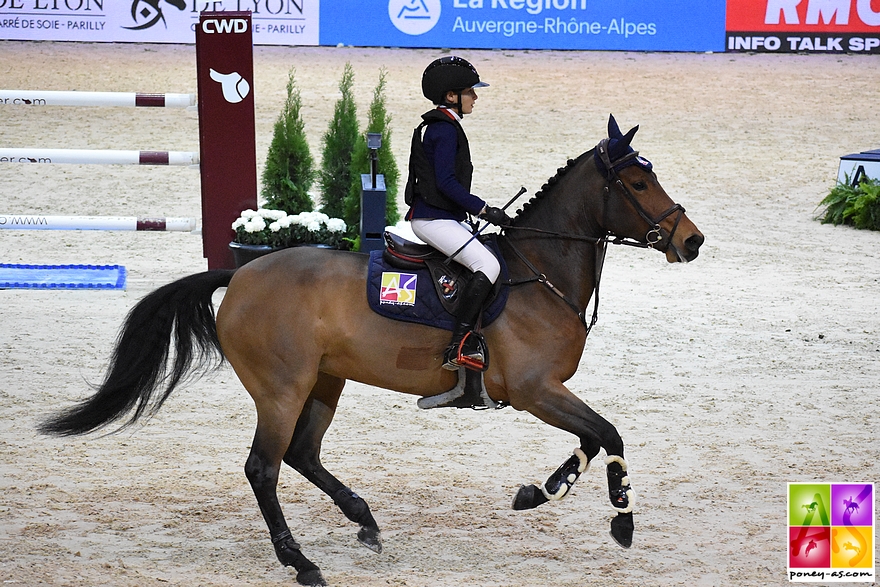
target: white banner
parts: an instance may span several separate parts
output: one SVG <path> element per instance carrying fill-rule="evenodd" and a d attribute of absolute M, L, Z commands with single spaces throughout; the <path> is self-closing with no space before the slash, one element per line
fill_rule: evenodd
<path fill-rule="evenodd" d="M 95 42 L 174 43 L 194 44 L 196 28 L 200 11 L 252 11 L 254 45 L 319 45 L 319 0 L 0 0 L 0 40 L 50 40 Z"/>

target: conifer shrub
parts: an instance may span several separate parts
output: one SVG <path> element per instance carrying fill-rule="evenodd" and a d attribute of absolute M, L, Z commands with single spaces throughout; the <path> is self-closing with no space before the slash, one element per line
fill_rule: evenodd
<path fill-rule="evenodd" d="M 352 91 L 354 72 L 350 63 L 346 63 L 339 87 L 341 94 L 335 105 L 334 115 L 323 138 L 323 149 L 321 170 L 319 180 L 322 197 L 321 212 L 332 218 L 344 218 L 344 203 L 351 184 L 351 167 L 352 157 L 359 134 L 356 107 Z"/>
<path fill-rule="evenodd" d="M 380 69 L 378 83 L 374 90 L 369 110 L 366 131 L 358 136 L 352 156 L 351 187 L 345 202 L 343 218 L 350 227 L 357 227 L 360 220 L 360 201 L 362 187 L 361 174 L 369 174 L 371 170 L 370 153 L 366 143 L 365 133 L 379 133 L 382 137 L 382 147 L 378 150 L 377 167 L 378 173 L 384 175 L 386 194 L 386 212 L 385 225 L 395 225 L 400 219 L 396 198 L 398 191 L 399 171 L 391 149 L 391 115 L 387 112 L 385 91 L 387 70 Z"/>
<path fill-rule="evenodd" d="M 295 70 L 291 69 L 288 76 L 286 101 L 274 127 L 273 137 L 269 148 L 261 182 L 261 195 L 266 202 L 265 208 L 279 210 L 291 215 L 314 210 L 314 204 L 309 194 L 316 175 L 301 115 L 301 96 L 295 82 Z"/>

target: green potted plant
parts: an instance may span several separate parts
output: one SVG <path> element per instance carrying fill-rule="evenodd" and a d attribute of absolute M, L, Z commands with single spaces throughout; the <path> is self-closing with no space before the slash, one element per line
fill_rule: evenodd
<path fill-rule="evenodd" d="M 280 249 L 301 246 L 313 246 L 325 248 L 348 249 L 350 242 L 346 237 L 346 224 L 342 219 L 330 218 L 321 212 L 303 212 L 292 215 L 280 210 L 260 208 L 256 211 L 249 209 L 242 212 L 240 217 L 231 225 L 236 235 L 230 246 L 237 266 L 241 266 L 258 257 Z"/>
<path fill-rule="evenodd" d="M 354 71 L 350 63 L 346 63 L 339 87 L 341 96 L 335 104 L 334 115 L 323 138 L 322 166 L 318 176 L 322 197 L 321 211 L 332 217 L 344 217 L 344 201 L 351 185 L 351 165 L 354 148 L 359 136 L 359 129 L 357 119 L 357 110 L 353 94 Z"/>
<path fill-rule="evenodd" d="M 387 71 L 383 68 L 379 73 L 379 81 L 374 91 L 368 114 L 367 133 L 379 133 L 382 137 L 382 147 L 378 152 L 377 170 L 384 176 L 386 191 L 386 225 L 395 225 L 400 219 L 396 199 L 398 191 L 399 171 L 391 147 L 391 115 L 387 112 L 385 92 Z M 350 228 L 354 227 L 356 233 L 360 222 L 361 204 L 361 174 L 371 173 L 370 155 L 364 135 L 360 134 L 355 145 L 352 157 L 351 185 L 344 203 L 344 218 Z"/>
<path fill-rule="evenodd" d="M 860 229 L 880 230 L 880 180 L 866 177 L 854 185 L 849 176 L 845 176 L 845 182 L 838 182 L 819 205 L 826 207 L 824 212 L 819 218 L 823 224 L 828 223 L 836 225 L 843 224 L 853 226 Z"/>
<path fill-rule="evenodd" d="M 273 138 L 269 147 L 264 169 L 261 178 L 261 195 L 266 201 L 265 208 L 282 210 L 289 214 L 294 214 L 315 209 L 309 193 L 316 176 L 301 113 L 302 102 L 300 93 L 295 83 L 295 70 L 291 69 L 288 76 L 286 101 L 273 129 Z"/>

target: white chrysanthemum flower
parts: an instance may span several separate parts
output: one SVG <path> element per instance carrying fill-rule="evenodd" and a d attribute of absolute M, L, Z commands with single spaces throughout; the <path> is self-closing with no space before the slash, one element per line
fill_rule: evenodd
<path fill-rule="evenodd" d="M 254 210 L 250 209 L 247 209 L 241 212 L 241 218 L 248 220 L 249 219 L 254 217 L 258 215 L 258 212 Z"/>
<path fill-rule="evenodd" d="M 306 228 L 311 232 L 317 232 L 321 230 L 321 223 L 317 221 L 310 221 L 306 224 Z"/>
<path fill-rule="evenodd" d="M 278 232 L 282 227 L 280 223 L 280 221 L 275 221 L 269 224 L 269 229 L 273 232 Z"/>
<path fill-rule="evenodd" d="M 330 218 L 326 223 L 328 230 L 332 232 L 342 232 L 346 230 L 346 224 L 344 220 L 337 218 Z"/>
<path fill-rule="evenodd" d="M 237 230 L 239 228 L 245 225 L 246 221 L 244 218 L 238 218 L 233 222 L 232 227 L 233 230 Z"/>
<path fill-rule="evenodd" d="M 267 209 L 261 209 L 257 212 L 264 218 L 270 220 L 279 220 L 287 216 L 286 212 L 281 210 Z"/>
<path fill-rule="evenodd" d="M 266 224 L 263 218 L 259 216 L 256 216 L 246 223 L 244 227 L 246 231 L 250 233 L 257 232 L 261 231 L 266 228 Z"/>
<path fill-rule="evenodd" d="M 281 228 L 289 228 L 291 225 L 292 221 L 292 217 L 290 216 L 286 216 L 277 221 L 277 225 L 278 223 Z"/>

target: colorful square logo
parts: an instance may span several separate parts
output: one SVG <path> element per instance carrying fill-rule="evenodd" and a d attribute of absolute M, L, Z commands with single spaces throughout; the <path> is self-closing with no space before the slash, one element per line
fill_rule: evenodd
<path fill-rule="evenodd" d="M 417 278 L 416 274 L 396 272 L 382 272 L 379 303 L 381 304 L 400 305 L 415 305 L 416 300 Z"/>
<path fill-rule="evenodd" d="M 875 582 L 874 553 L 874 532 L 875 528 L 874 511 L 874 488 L 872 483 L 788 483 L 788 566 L 789 580 L 794 582 Z"/>

